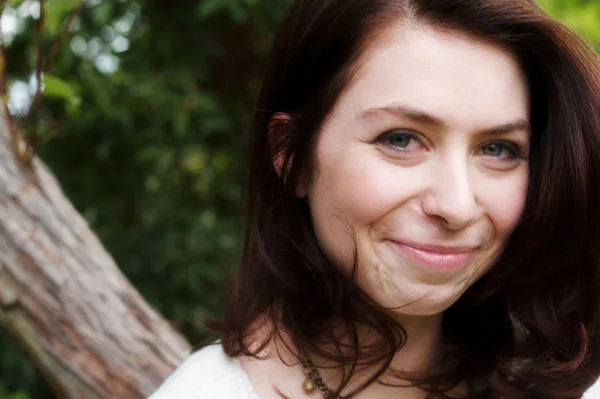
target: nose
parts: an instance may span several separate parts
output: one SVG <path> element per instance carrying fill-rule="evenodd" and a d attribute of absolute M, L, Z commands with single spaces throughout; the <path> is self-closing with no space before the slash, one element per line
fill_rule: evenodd
<path fill-rule="evenodd" d="M 445 162 L 447 163 L 437 165 L 436 170 L 432 170 L 430 175 L 432 176 L 429 186 L 425 191 L 422 202 L 422 210 L 427 215 L 439 219 L 442 224 L 449 230 L 459 230 L 471 224 L 477 218 L 478 206 L 474 191 L 473 183 L 470 178 L 469 173 L 469 165 L 465 162 Z"/>

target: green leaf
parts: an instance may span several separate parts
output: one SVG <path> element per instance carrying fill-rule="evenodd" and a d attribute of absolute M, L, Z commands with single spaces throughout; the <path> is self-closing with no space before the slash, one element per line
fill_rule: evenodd
<path fill-rule="evenodd" d="M 83 4 L 83 0 L 46 0 L 45 5 L 50 9 L 51 7 L 54 12 L 64 13 L 62 14 L 67 13 L 72 11 L 79 6 Z"/>
<path fill-rule="evenodd" d="M 95 22 L 101 25 L 106 25 L 111 23 L 111 17 L 112 19 L 114 5 L 108 1 L 104 1 L 99 4 L 93 8 L 93 18 Z"/>
<path fill-rule="evenodd" d="M 84 0 L 46 0 L 44 5 L 45 21 L 45 29 L 52 37 L 57 36 L 62 29 L 62 26 L 66 15 L 82 4 Z"/>
<path fill-rule="evenodd" d="M 50 97 L 60 98 L 66 100 L 71 107 L 77 108 L 81 101 L 79 97 L 73 88 L 68 83 L 61 79 L 51 75 L 46 74 L 43 78 L 43 83 L 45 90 L 45 94 Z"/>
<path fill-rule="evenodd" d="M 204 19 L 214 14 L 220 10 L 225 6 L 221 0 L 205 0 L 197 7 L 197 15 L 200 19 Z"/>

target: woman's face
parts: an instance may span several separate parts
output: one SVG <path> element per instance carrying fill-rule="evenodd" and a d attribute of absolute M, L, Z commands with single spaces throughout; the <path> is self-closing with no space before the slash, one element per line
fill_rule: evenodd
<path fill-rule="evenodd" d="M 364 57 L 358 74 L 341 96 L 322 128 L 316 147 L 316 172 L 309 184 L 299 188 L 299 196 L 307 195 L 318 240 L 325 255 L 349 272 L 353 258 L 353 234 L 358 256 L 358 285 L 383 307 L 401 307 L 394 312 L 407 315 L 434 315 L 446 310 L 470 286 L 493 266 L 522 215 L 528 182 L 529 104 L 526 79 L 514 57 L 500 48 L 422 26 L 398 26 L 390 29 Z"/>

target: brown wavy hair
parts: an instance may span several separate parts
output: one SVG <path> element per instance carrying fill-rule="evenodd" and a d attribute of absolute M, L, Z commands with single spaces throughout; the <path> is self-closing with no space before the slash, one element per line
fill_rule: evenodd
<path fill-rule="evenodd" d="M 394 355 L 406 342 L 406 331 L 368 297 L 321 252 L 312 227 L 307 201 L 296 198 L 296 187 L 302 176 L 311 176 L 314 170 L 313 150 L 320 127 L 359 68 L 363 54 L 389 24 L 411 21 L 503 47 L 516 57 L 527 77 L 530 92 L 532 133 L 529 188 L 524 214 L 498 263 L 443 314 L 443 356 L 448 367 L 435 375 L 413 376 L 411 382 L 444 399 L 451 388 L 467 381 L 471 398 L 579 398 L 600 374 L 600 286 L 599 282 L 600 192 L 600 79 L 598 55 L 586 42 L 528 0 L 295 0 L 277 33 L 255 112 L 250 145 L 246 199 L 247 222 L 242 261 L 229 295 L 227 309 L 219 327 L 224 351 L 231 356 L 256 356 L 271 340 L 285 332 L 294 347 L 314 351 L 338 364 L 346 373 L 336 391 L 339 395 L 358 365 L 376 366 L 373 375 L 359 390 L 379 379 L 388 370 Z M 263 342 L 248 342 L 260 317 L 267 317 L 273 329 Z M 277 134 L 268 135 L 268 123 L 277 112 L 292 117 Z M 368 328 L 377 339 L 372 345 L 358 346 L 358 328 Z M 283 159 L 283 177 L 274 170 L 273 158 Z"/>

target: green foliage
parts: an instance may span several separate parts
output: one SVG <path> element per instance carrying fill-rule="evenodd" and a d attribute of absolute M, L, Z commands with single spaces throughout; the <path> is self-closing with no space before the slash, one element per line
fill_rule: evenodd
<path fill-rule="evenodd" d="M 108 1 L 84 7 L 61 50 L 50 74 L 45 74 L 43 81 L 46 98 L 41 113 L 40 130 L 44 143 L 38 152 L 57 176 L 68 196 L 90 224 L 124 272 L 147 300 L 181 329 L 192 342 L 198 342 L 208 335 L 200 325 L 205 317 L 219 315 L 226 273 L 237 264 L 240 235 L 240 190 L 243 173 L 242 163 L 249 118 L 271 36 L 285 6 L 285 0 L 274 7 L 255 1 L 228 1 L 209 10 L 204 2 Z M 23 20 L 24 28 L 7 49 L 10 82 L 28 81 L 35 68 L 37 50 L 34 18 Z M 8 361 L 0 357 L 0 382 L 5 381 L 11 390 L 23 389 L 33 397 L 49 397 L 18 350 L 10 352 Z M 51 49 L 57 30 L 48 28 L 45 49 Z M 63 24 L 69 14 L 64 9 L 57 12 Z"/>
<path fill-rule="evenodd" d="M 21 5 L 25 0 L 8 0 L 7 2 L 7 6 L 13 8 L 15 8 Z"/>
<path fill-rule="evenodd" d="M 29 399 L 30 397 L 28 393 L 22 390 L 9 392 L 3 385 L 0 385 L 0 399 Z"/>
<path fill-rule="evenodd" d="M 44 92 L 47 97 L 52 97 L 61 98 L 67 101 L 69 105 L 74 108 L 80 107 L 81 100 L 77 95 L 75 91 L 70 84 L 61 79 L 51 75 L 47 74 L 43 76 L 42 80 L 44 88 Z"/>
<path fill-rule="evenodd" d="M 597 48 L 600 48 L 600 2 L 593 0 L 540 0 L 539 3 L 549 14 L 560 20 L 583 36 Z"/>
<path fill-rule="evenodd" d="M 206 0 L 199 2 L 168 2 L 156 0 L 118 0 L 110 1 L 87 1 L 62 45 L 52 71 L 43 78 L 47 97 L 41 110 L 40 130 L 43 144 L 38 153 L 49 164 L 78 210 L 84 215 L 121 268 L 146 299 L 196 343 L 207 335 L 200 325 L 204 316 L 219 315 L 225 276 L 237 264 L 241 225 L 240 194 L 243 172 L 242 162 L 252 106 L 265 64 L 266 55 L 274 31 L 289 1 L 229 0 Z M 21 352 L 12 345 L 5 332 L 0 332 L 0 399 L 48 398 L 52 396 Z M 17 35 L 7 46 L 9 83 L 28 82 L 35 69 L 37 52 L 35 18 L 22 17 Z M 543 6 L 600 46 L 600 2 L 589 0 L 543 0 Z M 69 14 L 82 3 L 78 0 L 47 0 L 45 49 L 49 55 L 53 40 L 59 40 Z M 6 7 L 22 7 L 30 2 L 11 0 Z"/>
<path fill-rule="evenodd" d="M 47 33 L 48 33 L 53 37 L 57 36 L 62 30 L 64 19 L 66 15 L 71 13 L 74 9 L 83 4 L 83 0 L 46 0 L 44 4 L 45 19 L 45 23 L 44 27 Z"/>
<path fill-rule="evenodd" d="M 249 18 L 251 9 L 259 5 L 260 4 L 259 0 L 205 0 L 198 5 L 197 10 L 197 15 L 203 19 L 219 12 L 220 11 L 226 11 L 234 22 L 239 23 L 246 21 Z"/>

